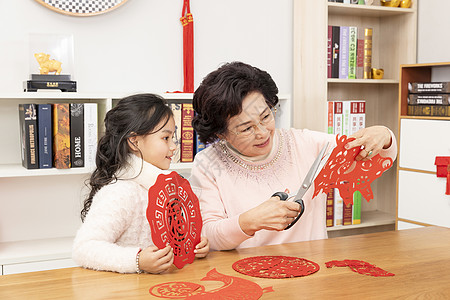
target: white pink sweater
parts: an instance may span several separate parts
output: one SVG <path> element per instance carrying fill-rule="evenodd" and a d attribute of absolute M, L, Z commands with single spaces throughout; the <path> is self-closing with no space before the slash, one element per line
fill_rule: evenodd
<path fill-rule="evenodd" d="M 288 190 L 292 193 L 296 193 L 310 167 L 324 145 L 329 141 L 332 148 L 336 145 L 335 136 L 323 133 L 307 130 L 291 129 L 287 130 L 281 129 L 275 134 L 273 150 L 267 158 L 262 161 L 250 162 L 226 146 L 216 143 L 196 155 L 190 179 L 191 187 L 199 198 L 203 221 L 203 234 L 209 239 L 211 250 L 222 250 L 294 242 L 327 238 L 325 218 L 326 202 L 326 194 L 322 193 L 312 200 L 313 187 L 309 189 L 303 199 L 305 203 L 305 212 L 298 222 L 290 229 L 280 232 L 276 231 L 260 230 L 253 236 L 249 236 L 242 231 L 238 222 L 239 215 L 269 199 L 273 193 Z M 395 138 L 391 131 L 392 141 L 391 147 L 382 151 L 380 155 L 395 159 L 397 151 Z"/>
<path fill-rule="evenodd" d="M 169 173 L 141 160 L 136 156 L 132 154 L 129 158 L 130 167 L 120 171 L 118 175 L 119 180 L 102 187 L 95 195 L 90 209 L 74 240 L 72 256 L 75 262 L 84 267 L 96 270 L 116 271 L 122 273 L 131 273 L 136 272 L 136 254 L 140 248 L 144 249 L 152 245 L 151 232 L 146 216 L 146 211 L 148 204 L 148 190 L 155 182 L 159 174 L 165 174 Z M 139 173 L 142 165 L 142 172 Z"/>

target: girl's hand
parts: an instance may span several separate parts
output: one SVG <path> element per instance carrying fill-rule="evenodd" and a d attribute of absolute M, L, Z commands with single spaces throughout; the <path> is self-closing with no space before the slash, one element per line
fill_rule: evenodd
<path fill-rule="evenodd" d="M 197 258 L 202 258 L 206 257 L 209 251 L 209 247 L 210 248 L 208 239 L 202 235 L 201 240 L 196 246 L 194 251 L 196 259 Z"/>
<path fill-rule="evenodd" d="M 166 271 L 170 268 L 173 263 L 174 257 L 173 250 L 171 246 L 167 246 L 163 249 L 159 249 L 155 246 L 151 246 L 141 251 L 139 258 L 139 265 L 140 269 L 146 272 L 154 274 L 158 274 Z"/>
<path fill-rule="evenodd" d="M 392 142 L 391 137 L 390 131 L 384 126 L 373 126 L 361 129 L 349 137 L 356 138 L 351 142 L 347 143 L 345 146 L 346 149 L 350 149 L 356 147 L 361 147 L 363 148 L 356 157 L 355 160 L 360 161 L 366 161 L 378 154 L 383 148 L 385 149 L 390 147 Z"/>
<path fill-rule="evenodd" d="M 270 230 L 282 231 L 291 223 L 300 211 L 300 207 L 298 203 L 287 201 L 280 201 L 279 197 L 271 197 L 270 199 L 262 203 L 258 206 L 243 213 L 239 217 L 239 224 L 242 230 L 248 235 L 252 236 L 256 232 L 263 229 Z"/>

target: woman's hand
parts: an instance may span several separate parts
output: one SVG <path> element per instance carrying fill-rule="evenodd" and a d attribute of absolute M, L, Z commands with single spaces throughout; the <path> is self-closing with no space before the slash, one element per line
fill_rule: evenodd
<path fill-rule="evenodd" d="M 361 147 L 362 149 L 356 157 L 357 162 L 361 160 L 365 161 L 376 155 L 383 149 L 389 148 L 392 142 L 390 132 L 387 127 L 383 126 L 372 126 L 370 127 L 361 129 L 349 137 L 353 137 L 356 139 L 344 145 L 346 149 L 350 149 L 356 147 Z"/>
<path fill-rule="evenodd" d="M 280 201 L 279 197 L 271 197 L 271 198 L 254 208 L 247 211 L 239 216 L 239 224 L 242 230 L 248 235 L 252 236 L 258 231 L 263 229 L 281 231 L 285 229 L 294 219 L 300 211 L 300 207 L 298 203 L 287 201 Z"/>
<path fill-rule="evenodd" d="M 202 235 L 201 240 L 196 246 L 194 251 L 196 259 L 197 258 L 202 258 L 206 257 L 209 252 L 209 242 L 207 238 L 203 236 Z"/>
<path fill-rule="evenodd" d="M 141 251 L 139 258 L 139 265 L 140 269 L 146 272 L 154 274 L 158 274 L 166 271 L 170 268 L 173 263 L 174 257 L 173 250 L 171 246 L 167 246 L 163 249 L 159 249 L 155 246 L 151 246 Z"/>

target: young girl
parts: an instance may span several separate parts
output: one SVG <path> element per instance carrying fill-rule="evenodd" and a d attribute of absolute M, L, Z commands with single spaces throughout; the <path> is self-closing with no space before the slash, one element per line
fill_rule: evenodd
<path fill-rule="evenodd" d="M 123 273 L 144 272 L 157 274 L 168 270 L 173 263 L 174 255 L 171 246 L 160 249 L 153 245 L 151 238 L 151 230 L 146 217 L 146 211 L 148 203 L 148 191 L 161 173 L 168 174 L 168 169 L 176 146 L 173 141 L 175 124 L 172 112 L 163 99 L 153 94 L 140 94 L 124 98 L 105 115 L 105 135 L 100 139 L 96 156 L 97 167 L 91 176 L 89 183 L 90 193 L 85 201 L 81 216 L 83 223 L 76 236 L 73 247 L 73 259 L 83 267 L 97 270 L 114 271 Z M 194 251 L 198 258 L 205 257 L 209 250 L 208 240 L 203 237 Z"/>

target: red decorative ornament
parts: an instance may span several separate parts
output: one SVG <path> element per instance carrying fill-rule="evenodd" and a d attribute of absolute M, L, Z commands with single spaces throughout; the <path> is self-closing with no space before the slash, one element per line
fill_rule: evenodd
<path fill-rule="evenodd" d="M 181 268 L 188 263 L 192 263 L 195 257 L 194 249 L 201 239 L 202 220 L 200 212 L 198 199 L 192 190 L 188 181 L 175 172 L 168 174 L 160 174 L 157 179 L 155 184 L 150 188 L 148 194 L 149 202 L 146 215 L 151 229 L 151 237 L 154 245 L 161 249 L 168 244 L 172 247 L 175 255 L 174 264 L 176 267 Z"/>
<path fill-rule="evenodd" d="M 231 299 L 235 300 L 246 299 L 246 300 L 259 299 L 263 293 L 269 292 L 273 292 L 272 287 L 262 288 L 257 284 L 251 281 L 241 278 L 222 274 L 216 271 L 216 269 L 212 269 L 205 277 L 200 280 L 205 281 L 220 281 L 224 283 L 222 287 L 209 291 L 205 291 L 205 287 L 201 285 L 189 282 L 171 282 L 155 285 L 149 289 L 150 294 L 157 297 L 175 299 L 203 299 L 207 300 L 214 299 Z"/>
<path fill-rule="evenodd" d="M 372 276 L 377 277 L 382 277 L 395 276 L 395 274 L 386 271 L 367 262 L 359 260 L 346 260 L 340 261 L 334 260 L 325 263 L 327 268 L 330 268 L 334 266 L 339 267 L 344 267 L 348 266 L 351 270 L 360 274 Z"/>
<path fill-rule="evenodd" d="M 337 145 L 333 150 L 328 160 L 323 168 L 318 175 L 314 182 L 314 191 L 313 198 L 317 196 L 320 192 L 328 193 L 331 188 L 338 188 L 345 204 L 353 203 L 353 192 L 360 191 L 363 197 L 369 202 L 373 198 L 373 193 L 370 184 L 392 166 L 393 162 L 391 158 L 387 158 L 383 157 L 378 154 L 366 161 L 356 161 L 355 158 L 359 153 L 361 149 L 357 147 L 348 150 L 343 147 L 355 138 L 348 138 L 344 135 L 342 136 L 336 136 Z"/>
<path fill-rule="evenodd" d="M 249 257 L 235 262 L 232 266 L 234 270 L 240 273 L 254 277 L 269 278 L 276 278 L 274 279 L 285 278 L 300 277 L 310 275 L 316 272 L 320 269 L 319 265 L 316 263 L 302 258 L 283 256 L 256 256 L 254 257 Z"/>
<path fill-rule="evenodd" d="M 194 50 L 193 27 L 193 17 L 190 11 L 190 0 L 183 0 L 182 16 L 180 19 L 183 29 L 183 71 L 184 83 L 183 92 L 188 93 L 194 93 Z"/>

